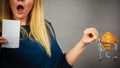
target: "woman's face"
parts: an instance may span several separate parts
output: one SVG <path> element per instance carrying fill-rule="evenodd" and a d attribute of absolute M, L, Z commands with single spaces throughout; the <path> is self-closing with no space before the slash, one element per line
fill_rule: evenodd
<path fill-rule="evenodd" d="M 23 19 L 28 17 L 28 15 L 30 12 L 34 4 L 34 0 L 9 0 L 10 7 L 12 11 L 13 15 L 13 18 L 19 20 Z"/>

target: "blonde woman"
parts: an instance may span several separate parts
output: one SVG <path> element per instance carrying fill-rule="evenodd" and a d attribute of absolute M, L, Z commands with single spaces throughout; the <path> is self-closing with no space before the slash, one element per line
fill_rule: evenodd
<path fill-rule="evenodd" d="M 54 31 L 50 23 L 44 20 L 42 2 L 42 0 L 1 0 L 3 1 L 2 18 L 3 19 L 20 20 L 21 22 L 21 28 L 20 39 L 21 37 L 20 43 L 20 47 L 16 49 L 2 48 L 0 50 L 0 67 L 3 68 L 70 68 L 74 65 L 78 58 L 85 48 L 87 44 L 88 44 L 95 40 L 95 39 L 90 37 L 89 35 L 91 34 L 94 36 L 98 36 L 98 33 L 96 29 L 94 28 L 88 28 L 84 31 L 82 39 L 69 51 L 64 54 L 62 52 L 56 40 Z M 0 44 L 3 44 L 7 42 L 7 39 L 3 38 L 5 37 L 0 36 Z"/>

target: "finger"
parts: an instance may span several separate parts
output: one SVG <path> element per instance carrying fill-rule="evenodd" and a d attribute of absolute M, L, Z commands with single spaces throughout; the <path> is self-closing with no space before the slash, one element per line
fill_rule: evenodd
<path fill-rule="evenodd" d="M 88 36 L 93 39 L 97 39 L 97 36 L 92 34 L 91 32 Z"/>
<path fill-rule="evenodd" d="M 5 44 L 3 43 L 7 43 L 7 40 L 0 40 L 0 43 Z"/>
<path fill-rule="evenodd" d="M 4 40 L 5 38 L 4 37 L 0 37 L 0 40 Z"/>
<path fill-rule="evenodd" d="M 89 37 L 95 39 L 97 39 L 98 35 L 98 30 L 97 32 L 96 28 L 88 28 L 88 30 L 87 28 L 85 32 L 87 32 Z"/>
<path fill-rule="evenodd" d="M 0 43 L 6 43 L 7 41 L 4 37 L 0 37 Z"/>
<path fill-rule="evenodd" d="M 91 33 L 87 35 L 90 37 L 91 39 L 94 35 Z"/>

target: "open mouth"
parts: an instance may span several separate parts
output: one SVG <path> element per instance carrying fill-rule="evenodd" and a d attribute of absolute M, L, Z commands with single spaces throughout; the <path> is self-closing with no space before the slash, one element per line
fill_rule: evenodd
<path fill-rule="evenodd" d="M 24 8 L 22 5 L 18 5 L 17 8 L 18 11 L 21 12 L 25 9 Z"/>

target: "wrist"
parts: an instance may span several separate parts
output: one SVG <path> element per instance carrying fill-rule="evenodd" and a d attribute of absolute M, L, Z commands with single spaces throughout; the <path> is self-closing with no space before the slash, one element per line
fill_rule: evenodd
<path fill-rule="evenodd" d="M 82 40 L 79 40 L 81 41 L 77 44 L 83 47 L 86 47 L 87 44 Z"/>

